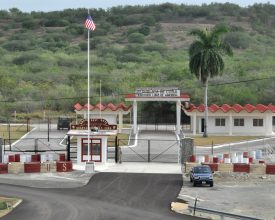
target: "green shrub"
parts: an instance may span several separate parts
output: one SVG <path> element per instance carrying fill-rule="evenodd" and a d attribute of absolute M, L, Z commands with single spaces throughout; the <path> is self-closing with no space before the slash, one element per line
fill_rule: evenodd
<path fill-rule="evenodd" d="M 150 33 L 150 27 L 145 25 L 144 25 L 139 29 L 139 33 L 143 34 L 144 36 L 148 36 Z"/>
<path fill-rule="evenodd" d="M 30 41 L 28 40 L 12 40 L 7 42 L 2 45 L 3 47 L 4 48 L 9 51 L 25 51 L 33 49 L 33 47 Z"/>
<path fill-rule="evenodd" d="M 145 41 L 144 35 L 140 33 L 133 33 L 129 35 L 128 38 L 129 43 L 144 43 Z"/>
<path fill-rule="evenodd" d="M 0 204 L 0 210 L 4 210 L 7 209 L 7 203 L 3 201 L 1 201 Z"/>
<path fill-rule="evenodd" d="M 232 47 L 240 49 L 245 49 L 249 47 L 251 42 L 251 39 L 248 34 L 240 32 L 231 32 L 227 34 L 226 34 L 225 38 L 224 38 L 226 42 L 228 42 Z"/>
<path fill-rule="evenodd" d="M 22 65 L 27 63 L 35 59 L 37 59 L 37 55 L 33 54 L 24 54 L 20 56 L 15 58 L 14 60 L 13 58 L 13 63 L 17 65 Z"/>

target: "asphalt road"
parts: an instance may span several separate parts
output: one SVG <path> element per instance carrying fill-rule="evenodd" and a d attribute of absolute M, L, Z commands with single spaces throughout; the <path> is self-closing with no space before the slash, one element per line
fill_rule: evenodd
<path fill-rule="evenodd" d="M 154 219 L 159 220 L 176 219 L 187 220 L 200 219 L 192 216 L 184 216 L 170 211 L 170 202 L 175 201 L 182 185 L 182 179 L 181 175 L 142 174 L 110 173 L 98 173 L 92 177 L 91 181 L 85 187 L 70 189 L 41 189 L 0 184 L 0 190 L 2 195 L 6 196 L 23 198 L 23 202 L 9 214 L 1 219 L 6 220 L 11 220 L 15 219 L 26 220 L 55 220 L 59 219 L 74 220 L 93 220 L 102 219 L 106 220 L 113 219 L 126 220 L 145 219 Z"/>

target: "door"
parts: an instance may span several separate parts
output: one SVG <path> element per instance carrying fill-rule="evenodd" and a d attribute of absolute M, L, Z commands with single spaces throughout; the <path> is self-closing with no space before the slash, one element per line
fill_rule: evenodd
<path fill-rule="evenodd" d="M 203 117 L 201 120 L 201 131 L 203 134 L 205 127 L 205 121 Z"/>
<path fill-rule="evenodd" d="M 84 162 L 88 161 L 88 160 L 96 162 L 101 162 L 102 160 L 102 148 L 101 139 L 90 139 L 90 152 L 88 152 L 88 140 L 87 138 L 83 138 L 82 141 L 82 145 L 81 150 L 82 148 L 81 157 L 81 161 Z M 87 154 L 91 153 L 90 154 L 90 155 Z"/>

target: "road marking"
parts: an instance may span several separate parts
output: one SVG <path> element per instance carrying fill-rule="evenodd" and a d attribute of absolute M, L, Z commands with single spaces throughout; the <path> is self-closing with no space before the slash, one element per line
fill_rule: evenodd
<path fill-rule="evenodd" d="M 196 199 L 196 197 L 194 197 L 187 195 L 183 195 L 181 194 L 178 196 L 182 197 L 186 197 L 191 199 L 194 200 Z M 205 201 L 203 199 L 197 198 L 197 200 L 200 201 Z"/>

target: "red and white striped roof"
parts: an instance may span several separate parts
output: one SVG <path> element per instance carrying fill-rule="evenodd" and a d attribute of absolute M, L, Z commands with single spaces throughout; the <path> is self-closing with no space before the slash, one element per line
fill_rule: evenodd
<path fill-rule="evenodd" d="M 209 106 L 208 105 L 208 110 L 213 113 L 214 113 L 219 110 L 220 110 L 225 113 L 231 111 L 231 110 L 237 113 L 244 111 L 245 111 L 248 113 L 250 113 L 256 111 L 263 113 L 267 111 L 271 111 L 271 112 L 275 113 L 275 106 L 271 104 L 268 105 L 258 104 L 256 106 L 249 104 L 244 105 L 244 106 L 237 104 L 232 105 L 224 104 L 220 106 L 216 105 L 217 104 L 213 104 Z M 192 104 L 190 104 L 190 108 L 186 111 L 191 112 L 196 111 L 200 112 L 204 112 L 205 110 L 205 105 L 202 104 L 198 106 L 196 106 Z"/>
<path fill-rule="evenodd" d="M 113 103 L 110 103 L 106 105 L 99 103 L 95 104 L 97 105 L 91 105 L 90 103 L 90 111 L 98 110 L 105 111 L 105 110 L 118 111 L 118 110 L 127 111 L 132 108 L 132 105 L 127 106 L 123 103 L 119 103 L 118 105 L 114 105 Z M 88 108 L 88 104 L 85 104 L 83 107 L 81 104 L 77 103 L 74 106 L 74 107 L 76 111 L 87 110 Z"/>

